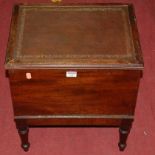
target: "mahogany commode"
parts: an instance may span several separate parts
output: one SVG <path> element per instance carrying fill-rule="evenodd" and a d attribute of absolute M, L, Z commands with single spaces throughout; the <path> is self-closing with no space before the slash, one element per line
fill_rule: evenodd
<path fill-rule="evenodd" d="M 130 4 L 97 4 L 93 5 L 60 5 L 56 6 L 50 5 L 16 5 L 14 8 L 5 64 L 6 72 L 9 78 L 14 111 L 14 117 L 21 140 L 23 149 L 27 151 L 29 147 L 28 136 L 29 127 L 34 126 L 114 126 L 119 127 L 120 138 L 119 143 L 120 150 L 124 150 L 126 146 L 126 142 L 134 117 L 134 113 L 139 84 L 143 69 L 143 63 L 135 17 L 133 6 Z"/>

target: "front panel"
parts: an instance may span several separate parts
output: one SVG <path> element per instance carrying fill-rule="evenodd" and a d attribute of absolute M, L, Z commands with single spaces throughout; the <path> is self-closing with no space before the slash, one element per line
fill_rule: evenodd
<path fill-rule="evenodd" d="M 14 70 L 9 72 L 10 76 L 10 81 L 14 107 L 15 116 L 36 116 L 41 115 L 45 116 L 50 115 L 88 115 L 86 116 L 95 115 L 133 115 L 135 106 L 138 87 L 139 84 L 140 72 L 131 70 L 127 71 L 117 70 L 94 70 L 84 69 L 86 70 L 78 69 L 70 69 L 46 70 L 39 69 L 41 70 Z"/>

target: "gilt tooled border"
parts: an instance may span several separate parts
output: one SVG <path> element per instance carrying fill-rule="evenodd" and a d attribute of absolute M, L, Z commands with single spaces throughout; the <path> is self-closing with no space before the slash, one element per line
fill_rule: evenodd
<path fill-rule="evenodd" d="M 42 59 L 46 58 L 53 59 L 59 59 L 63 57 L 64 59 L 64 55 L 49 54 L 47 55 L 36 55 L 38 56 L 30 55 L 21 55 L 23 38 L 24 32 L 24 28 L 26 15 L 26 11 L 33 10 L 38 8 L 44 10 L 49 11 L 49 9 L 53 11 L 69 11 L 67 10 L 74 11 L 104 11 L 108 9 L 113 10 L 111 9 L 116 9 L 116 8 L 101 7 L 97 6 L 99 7 L 80 7 L 80 8 L 76 6 L 74 7 L 63 6 L 55 7 L 38 7 L 37 5 L 37 8 L 32 6 L 26 7 L 28 6 L 21 8 L 20 12 L 19 21 L 18 26 L 19 24 L 18 31 L 17 40 L 16 53 L 15 58 L 18 60 L 28 58 L 34 58 L 34 56 L 37 60 L 37 58 Z M 70 55 L 65 55 L 66 60 L 67 59 L 78 58 L 76 59 L 81 58 L 85 59 L 88 58 L 95 58 L 100 59 L 107 58 L 112 59 L 116 58 L 117 59 L 124 58 L 129 59 L 133 57 L 134 51 L 131 53 L 130 54 L 128 48 L 127 50 L 127 54 L 125 55 L 100 55 L 102 54 L 95 55 L 76 55 L 78 54 Z M 126 21 L 125 22 L 126 18 L 125 17 L 127 13 L 123 11 L 123 8 L 118 8 L 117 6 L 117 10 L 122 12 L 122 16 L 124 16 L 123 18 L 125 25 L 124 23 L 125 33 L 124 31 L 126 38 L 126 46 L 128 42 L 132 44 L 132 47 L 134 47 L 133 45 L 133 41 L 129 40 L 127 30 L 129 29 L 129 30 L 131 34 L 131 29 L 130 27 L 128 28 Z M 129 19 L 128 20 L 127 18 L 128 22 L 130 22 Z M 132 35 L 130 34 L 129 34 L 130 36 Z M 24 61 L 26 61 L 25 59 Z M 108 51 L 107 52 L 108 54 Z"/>
<path fill-rule="evenodd" d="M 20 9 L 19 12 L 19 20 L 18 27 L 19 25 L 18 30 L 17 41 L 17 45 L 15 51 L 16 49 L 16 58 L 18 58 L 20 56 L 22 47 L 23 37 L 24 33 L 24 29 L 26 14 L 25 9 Z"/>

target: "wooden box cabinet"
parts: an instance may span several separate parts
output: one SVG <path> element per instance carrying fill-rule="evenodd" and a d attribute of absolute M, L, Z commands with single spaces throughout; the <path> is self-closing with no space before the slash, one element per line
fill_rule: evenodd
<path fill-rule="evenodd" d="M 79 4 L 75 5 L 16 5 L 14 8 L 6 58 L 5 67 L 9 79 L 14 111 L 14 118 L 21 140 L 21 146 L 26 152 L 29 148 L 30 144 L 28 140 L 28 135 L 29 127 L 34 126 L 110 126 L 119 127 L 120 140 L 118 144 L 121 151 L 126 147 L 126 142 L 134 117 L 134 113 L 139 85 L 143 70 L 143 63 L 135 17 L 133 6 L 130 4 L 104 4 L 82 5 Z"/>

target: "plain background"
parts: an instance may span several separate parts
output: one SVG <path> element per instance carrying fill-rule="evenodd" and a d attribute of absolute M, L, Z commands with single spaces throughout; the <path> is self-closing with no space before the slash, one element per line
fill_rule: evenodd
<path fill-rule="evenodd" d="M 53 3 L 49 0 L 0 0 L 0 143 L 0 155 L 25 155 L 23 154 L 32 155 L 101 155 L 155 155 L 155 89 L 155 43 L 155 1 L 153 0 L 108 0 L 61 0 L 65 3 L 92 3 L 129 2 L 134 4 L 136 12 L 138 27 L 140 35 L 140 39 L 144 58 L 145 66 L 143 78 L 141 82 L 140 88 L 138 96 L 136 109 L 135 114 L 135 120 L 130 135 L 128 139 L 128 146 L 124 152 L 119 152 L 117 144 L 118 142 L 118 128 L 36 128 L 30 129 L 29 138 L 31 145 L 29 152 L 25 153 L 22 149 L 21 150 L 19 137 L 13 119 L 13 113 L 11 100 L 8 81 L 6 77 L 5 78 L 4 65 L 5 55 L 9 31 L 10 22 L 11 18 L 11 14 L 13 5 L 17 3 Z"/>

